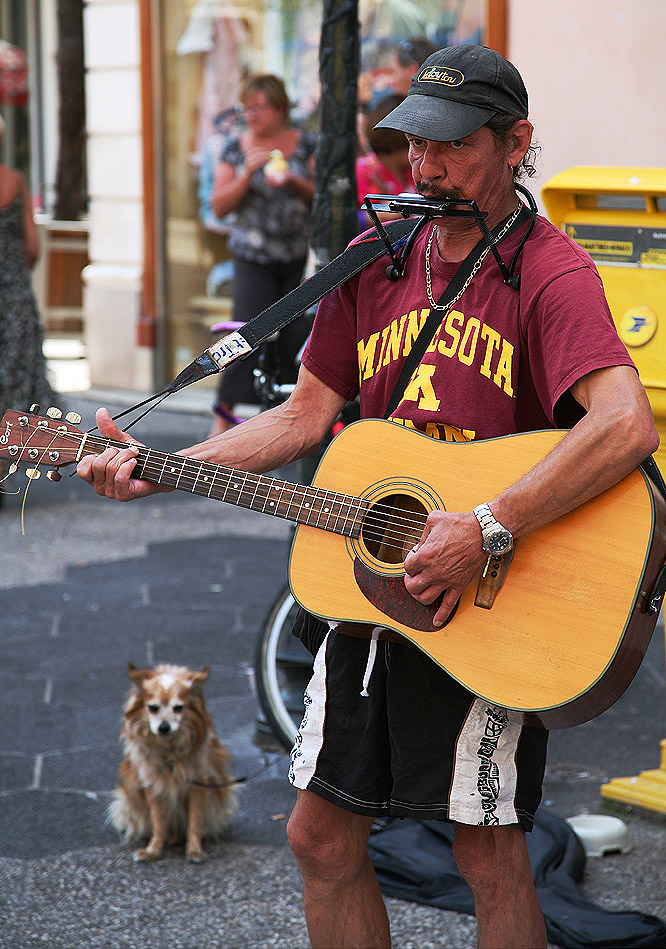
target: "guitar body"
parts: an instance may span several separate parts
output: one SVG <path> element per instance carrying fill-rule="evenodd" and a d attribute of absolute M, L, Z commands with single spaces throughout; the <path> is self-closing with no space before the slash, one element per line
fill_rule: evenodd
<path fill-rule="evenodd" d="M 544 458 L 566 434 L 562 431 L 545 431 L 465 443 L 439 442 L 393 422 L 367 419 L 348 426 L 332 441 L 310 487 L 137 445 L 137 475 L 150 481 L 286 519 L 299 523 L 291 552 L 290 575 L 293 593 L 300 604 L 320 617 L 354 625 L 353 634 L 382 625 L 409 640 L 475 695 L 506 708 L 513 719 L 550 728 L 567 727 L 598 716 L 622 694 L 637 671 L 657 621 L 666 583 L 666 503 L 640 469 L 577 510 L 517 540 L 511 562 L 488 572 L 481 589 L 471 582 L 444 628 L 434 627 L 435 606 L 421 606 L 404 587 L 404 558 L 423 532 L 428 513 L 434 510 L 467 511 L 501 493 Z M 81 417 L 49 409 L 47 418 L 8 409 L 0 424 L 0 458 L 10 460 L 9 473 L 27 461 L 29 478 L 40 476 L 38 466 L 60 467 L 123 444 L 75 428 Z"/>
<path fill-rule="evenodd" d="M 450 622 L 439 630 L 432 623 L 433 608 L 422 607 L 405 591 L 403 559 L 420 534 L 420 527 L 399 547 L 382 543 L 363 529 L 357 539 L 299 525 L 290 554 L 290 579 L 295 598 L 306 609 L 326 619 L 383 626 L 402 634 L 474 694 L 512 711 L 512 718 L 549 728 L 564 727 L 590 719 L 611 705 L 631 682 L 648 644 L 658 616 L 648 610 L 648 597 L 665 557 L 666 519 L 663 501 L 639 469 L 611 489 L 546 527 L 518 539 L 506 578 L 490 610 L 475 605 L 476 580 L 467 587 Z M 343 429 L 324 454 L 313 483 L 316 487 L 362 497 L 372 506 L 366 519 L 370 524 L 373 504 L 390 505 L 396 495 L 401 509 L 467 511 L 502 492 L 538 463 L 564 437 L 564 431 L 544 431 L 475 442 L 453 443 L 436 441 L 398 424 L 366 419 Z"/>

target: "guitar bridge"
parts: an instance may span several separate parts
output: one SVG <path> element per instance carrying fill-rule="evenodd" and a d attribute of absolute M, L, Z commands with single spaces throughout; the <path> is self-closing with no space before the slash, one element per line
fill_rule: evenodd
<path fill-rule="evenodd" d="M 491 609 L 495 599 L 503 584 L 513 557 L 514 550 L 512 549 L 503 555 L 493 555 L 489 556 L 478 583 L 474 605 L 484 609 Z"/>

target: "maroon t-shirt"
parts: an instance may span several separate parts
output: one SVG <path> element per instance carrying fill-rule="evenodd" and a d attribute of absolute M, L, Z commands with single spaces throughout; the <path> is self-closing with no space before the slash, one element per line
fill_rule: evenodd
<path fill-rule="evenodd" d="M 497 263 L 490 252 L 469 287 L 444 319 L 391 418 L 434 437 L 451 440 L 495 437 L 512 433 L 573 425 L 583 412 L 566 392 L 572 384 L 590 371 L 611 366 L 633 364 L 616 331 L 597 270 L 588 254 L 543 218 L 539 216 L 516 267 L 521 276 L 520 291 L 505 285 Z M 394 283 L 385 277 L 387 258 L 381 258 L 322 300 L 302 361 L 306 368 L 340 395 L 351 400 L 360 392 L 361 417 L 382 417 L 405 358 L 430 311 L 426 290 L 424 250 L 433 225 L 429 224 L 418 237 L 408 260 L 406 276 Z M 458 266 L 441 261 L 433 241 L 431 264 L 434 300 L 438 300 Z M 508 265 L 528 224 L 524 225 L 500 244 L 500 254 Z"/>

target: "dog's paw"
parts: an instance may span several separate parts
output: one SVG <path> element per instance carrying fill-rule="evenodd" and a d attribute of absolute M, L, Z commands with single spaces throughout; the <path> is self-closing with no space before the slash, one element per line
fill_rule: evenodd
<path fill-rule="evenodd" d="M 153 851 L 148 848 L 140 848 L 135 851 L 133 857 L 134 862 L 143 862 L 154 861 L 159 858 L 159 852 Z"/>
<path fill-rule="evenodd" d="M 206 854 L 200 846 L 188 846 L 186 852 L 186 858 L 188 862 L 199 863 L 205 862 Z"/>

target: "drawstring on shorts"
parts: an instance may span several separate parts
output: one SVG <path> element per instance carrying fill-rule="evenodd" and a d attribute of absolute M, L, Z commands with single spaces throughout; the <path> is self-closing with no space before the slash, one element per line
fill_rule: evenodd
<path fill-rule="evenodd" d="M 377 626 L 372 629 L 372 634 L 369 646 L 369 652 L 363 679 L 363 687 L 360 693 L 364 698 L 369 696 L 368 686 L 374 665 L 377 651 L 377 642 L 381 631 L 381 627 Z"/>

